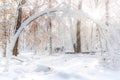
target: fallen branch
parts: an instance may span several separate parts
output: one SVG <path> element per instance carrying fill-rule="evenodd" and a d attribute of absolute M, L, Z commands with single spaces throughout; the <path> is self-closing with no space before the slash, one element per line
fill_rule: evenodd
<path fill-rule="evenodd" d="M 21 62 L 25 62 L 17 57 L 13 57 L 10 59 L 14 59 L 17 60 Z"/>

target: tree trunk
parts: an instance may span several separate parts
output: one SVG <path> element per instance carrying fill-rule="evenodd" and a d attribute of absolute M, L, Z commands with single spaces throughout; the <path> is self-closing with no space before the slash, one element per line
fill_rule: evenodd
<path fill-rule="evenodd" d="M 51 19 L 49 19 L 49 23 L 50 35 L 49 37 L 50 41 L 50 47 L 49 45 L 50 49 L 50 54 L 52 54 L 52 28 Z"/>
<path fill-rule="evenodd" d="M 7 34 L 6 21 L 6 15 L 5 11 L 6 12 L 4 7 L 4 14 L 3 18 L 4 16 L 3 27 L 4 31 L 3 38 L 3 47 L 2 45 L 3 49 L 3 57 L 6 57 L 6 53 L 7 43 Z M 5 3 L 4 1 L 4 5 L 5 7 Z"/>
<path fill-rule="evenodd" d="M 6 57 L 6 53 L 7 43 L 7 37 L 6 26 L 4 26 L 4 37 L 3 41 L 4 39 L 3 44 L 3 57 Z"/>
<path fill-rule="evenodd" d="M 77 26 L 76 30 L 77 28 L 76 37 L 76 43 L 75 47 L 76 45 L 75 49 L 76 47 L 75 51 L 76 53 L 80 53 L 81 51 L 81 30 L 80 32 L 81 25 L 81 21 L 77 21 Z M 81 9 L 82 7 L 82 2 L 81 0 L 78 6 L 78 9 Z"/>
<path fill-rule="evenodd" d="M 52 54 L 52 25 L 51 20 L 50 13 L 48 13 L 48 24 L 49 36 L 49 54 Z M 51 7 L 51 0 L 49 0 L 49 5 L 48 6 L 50 10 Z"/>
<path fill-rule="evenodd" d="M 19 54 L 18 49 L 18 47 L 19 37 L 18 37 L 13 50 L 13 55 L 17 56 Z"/>
<path fill-rule="evenodd" d="M 17 23 L 15 31 L 15 34 L 21 25 L 22 15 L 22 13 L 21 2 L 18 6 L 18 14 Z M 19 38 L 18 36 L 16 43 L 15 41 L 15 45 L 13 51 L 13 55 L 17 56 L 19 53 L 18 48 Z"/>
<path fill-rule="evenodd" d="M 109 26 L 109 21 L 108 23 L 109 17 L 109 0 L 107 0 L 105 6 L 106 4 L 106 25 Z"/>
<path fill-rule="evenodd" d="M 77 39 L 76 42 L 76 52 L 79 53 L 81 52 L 81 31 L 80 33 L 81 22 L 79 20 L 77 23 L 77 30 L 76 35 Z"/>

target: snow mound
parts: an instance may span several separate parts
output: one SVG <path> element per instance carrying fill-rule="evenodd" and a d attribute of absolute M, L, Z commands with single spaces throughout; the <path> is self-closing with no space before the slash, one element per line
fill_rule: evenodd
<path fill-rule="evenodd" d="M 50 67 L 45 66 L 41 65 L 37 65 L 37 68 L 33 71 L 38 72 L 48 72 L 53 69 Z"/>

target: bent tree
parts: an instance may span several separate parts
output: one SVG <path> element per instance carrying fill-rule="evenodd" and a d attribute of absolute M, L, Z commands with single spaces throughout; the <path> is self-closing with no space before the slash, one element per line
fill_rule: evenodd
<path fill-rule="evenodd" d="M 8 71 L 9 69 L 9 61 L 13 53 L 14 48 L 18 38 L 22 32 L 26 27 L 26 26 L 39 17 L 48 13 L 49 12 L 54 12 L 58 11 L 58 8 L 54 8 L 47 10 L 47 9 L 43 11 L 33 14 L 32 16 L 27 19 L 22 23 L 21 24 L 17 31 L 13 37 L 11 41 L 7 46 L 6 55 L 6 66 L 4 70 L 4 71 Z"/>
<path fill-rule="evenodd" d="M 8 68 L 9 62 L 9 60 L 11 57 L 13 53 L 14 48 L 16 44 L 18 38 L 22 32 L 26 27 L 26 26 L 39 17 L 44 15 L 47 14 L 49 13 L 47 12 L 51 13 L 59 11 L 64 11 L 64 9 L 60 7 L 62 6 L 58 5 L 57 7 L 49 9 L 46 9 L 42 11 L 34 13 L 34 14 L 22 22 L 20 26 L 17 30 L 11 41 L 7 46 L 6 53 L 6 58 L 7 56 L 6 60 L 7 59 L 6 61 L 6 65 L 5 72 Z M 65 8 L 64 4 L 63 6 Z"/>
<path fill-rule="evenodd" d="M 69 17 L 67 16 L 75 18 L 76 20 L 81 21 L 83 20 L 84 21 L 88 19 L 90 19 L 94 21 L 95 22 L 94 20 L 90 18 L 90 16 L 85 13 L 81 10 L 80 10 L 73 8 L 68 8 L 71 6 L 68 4 L 63 3 L 63 4 L 58 5 L 57 7 L 53 8 L 46 9 L 42 11 L 34 13 L 34 14 L 22 22 L 20 26 L 13 37 L 11 41 L 7 46 L 7 48 L 6 55 L 7 53 L 6 57 L 7 55 L 6 62 L 6 66 L 5 71 L 8 71 L 9 65 L 9 61 L 12 56 L 15 45 L 18 38 L 24 29 L 26 29 L 27 24 L 28 25 L 33 21 L 41 16 L 56 12 L 63 12 L 61 13 L 65 15 L 66 14 L 68 15 L 65 17 Z M 99 25 L 100 26 L 104 26 L 102 25 L 98 23 Z M 68 13 L 71 12 L 70 14 Z"/>

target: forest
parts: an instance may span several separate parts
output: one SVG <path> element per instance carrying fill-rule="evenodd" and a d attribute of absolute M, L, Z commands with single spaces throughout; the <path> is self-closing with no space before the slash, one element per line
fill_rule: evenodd
<path fill-rule="evenodd" d="M 120 80 L 119 73 L 120 75 L 120 14 L 119 16 L 120 10 L 120 0 L 0 0 L 0 79 L 3 80 Z"/>

